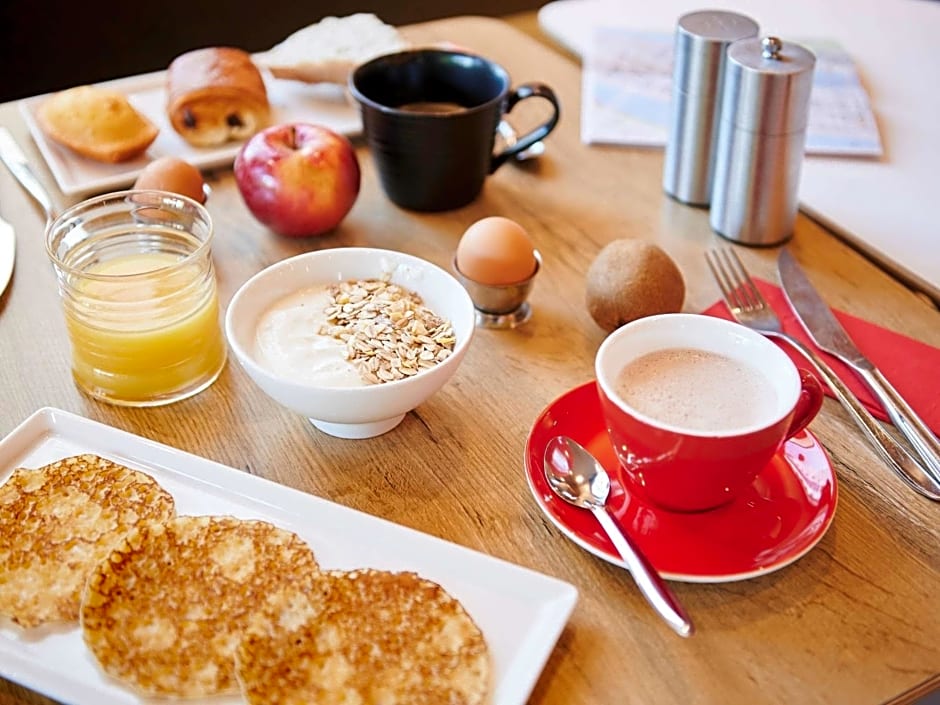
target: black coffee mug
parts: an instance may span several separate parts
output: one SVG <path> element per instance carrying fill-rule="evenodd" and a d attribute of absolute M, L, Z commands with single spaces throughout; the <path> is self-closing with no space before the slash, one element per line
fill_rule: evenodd
<path fill-rule="evenodd" d="M 478 55 L 460 51 L 433 49 L 418 49 L 380 56 L 359 66 L 350 77 L 349 89 L 360 105 L 364 133 L 375 162 L 384 191 L 395 204 L 412 210 L 437 211 L 460 207 L 472 201 L 481 191 L 485 178 L 510 158 L 547 136 L 559 121 L 560 104 L 549 86 L 536 82 L 524 83 L 512 89 L 508 72 L 499 65 Z M 494 154 L 495 139 L 500 121 L 519 101 L 539 96 L 553 105 L 551 116 L 511 145 Z"/>

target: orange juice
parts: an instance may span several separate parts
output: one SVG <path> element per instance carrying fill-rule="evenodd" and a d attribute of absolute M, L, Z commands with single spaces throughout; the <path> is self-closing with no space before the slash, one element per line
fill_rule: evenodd
<path fill-rule="evenodd" d="M 50 249 L 56 263 L 65 316 L 72 346 L 72 373 L 79 387 L 93 396 L 117 404 L 143 406 L 163 404 L 190 396 L 214 382 L 226 362 L 226 349 L 219 322 L 219 306 L 214 271 L 208 249 L 208 233 L 203 238 L 180 227 L 181 221 L 190 229 L 197 225 L 196 219 L 172 218 L 164 224 L 158 207 L 136 208 L 129 222 L 116 224 L 113 211 L 101 220 L 102 228 L 91 214 L 73 220 L 72 233 L 55 242 L 57 250 Z"/>
<path fill-rule="evenodd" d="M 197 267 L 192 264 L 174 268 L 174 257 L 164 252 L 125 256 L 93 267 L 86 273 L 106 276 L 110 279 L 85 279 L 76 286 L 76 305 L 66 309 L 66 320 L 73 347 L 73 373 L 79 385 L 94 394 L 130 401 L 156 400 L 185 391 L 194 380 L 215 379 L 225 362 L 225 348 L 219 331 L 217 295 L 213 287 L 192 287 L 190 283 L 198 277 Z M 88 319 L 88 307 L 100 309 L 103 304 L 124 307 L 120 314 L 107 320 Z"/>

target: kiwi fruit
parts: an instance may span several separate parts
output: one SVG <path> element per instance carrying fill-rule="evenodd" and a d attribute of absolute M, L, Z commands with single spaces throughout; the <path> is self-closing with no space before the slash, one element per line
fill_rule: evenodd
<path fill-rule="evenodd" d="M 681 311 L 685 295 L 685 284 L 680 269 L 664 250 L 654 244 L 634 239 L 619 239 L 611 242 L 602 249 L 589 267 L 586 277 L 586 304 L 591 316 L 601 328 L 611 331 L 633 320 L 650 315 Z"/>

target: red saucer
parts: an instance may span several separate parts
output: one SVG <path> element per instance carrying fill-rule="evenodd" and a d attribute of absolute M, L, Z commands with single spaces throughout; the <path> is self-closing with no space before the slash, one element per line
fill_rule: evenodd
<path fill-rule="evenodd" d="M 664 577 L 672 580 L 708 583 L 741 580 L 763 575 L 788 565 L 807 553 L 822 538 L 834 517 L 837 501 L 836 478 L 824 449 L 807 430 L 790 440 L 746 491 L 729 504 L 706 512 L 682 513 L 665 510 L 623 490 L 614 471 L 618 465 L 604 425 L 595 383 L 591 381 L 567 392 L 551 403 L 536 420 L 526 442 L 525 461 L 528 484 L 541 510 L 567 537 L 593 554 L 619 566 L 626 567 L 591 512 L 570 505 L 551 492 L 543 473 L 543 452 L 548 440 L 555 435 L 568 435 L 591 451 L 611 475 L 611 493 L 607 504 L 619 525 L 629 533 Z"/>

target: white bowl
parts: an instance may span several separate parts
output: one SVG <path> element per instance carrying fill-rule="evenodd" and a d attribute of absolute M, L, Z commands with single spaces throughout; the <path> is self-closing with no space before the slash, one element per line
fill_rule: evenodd
<path fill-rule="evenodd" d="M 225 331 L 230 346 L 240 364 L 257 385 L 280 404 L 309 418 L 316 427 L 328 434 L 344 438 L 368 438 L 387 432 L 400 423 L 406 413 L 417 407 L 444 385 L 457 369 L 468 348 L 475 329 L 474 307 L 465 288 L 451 275 L 440 267 L 417 257 L 389 250 L 351 247 L 310 252 L 283 260 L 257 273 L 241 286 L 229 304 L 225 318 Z M 419 294 L 428 308 L 452 323 L 456 339 L 453 353 L 437 365 L 405 379 L 360 387 L 328 387 L 300 381 L 272 371 L 258 362 L 256 347 L 257 328 L 264 313 L 285 296 L 310 287 L 349 280 L 379 278 L 389 274 L 391 281 Z"/>

